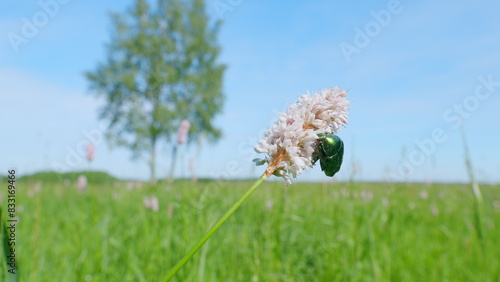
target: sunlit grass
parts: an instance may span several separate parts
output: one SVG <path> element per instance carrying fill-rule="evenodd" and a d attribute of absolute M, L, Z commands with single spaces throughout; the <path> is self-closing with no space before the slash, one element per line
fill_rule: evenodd
<path fill-rule="evenodd" d="M 348 184 L 315 184 L 297 183 L 285 188 L 282 182 L 269 182 L 263 184 L 185 266 L 173 279 L 177 281 L 357 281 L 495 281 L 500 279 L 500 249 L 498 245 L 500 234 L 500 187 L 483 186 L 484 202 L 483 250 L 474 229 L 474 200 L 468 185 L 437 185 L 405 184 L 393 185 L 364 183 Z M 82 195 L 71 185 L 42 183 L 42 190 L 29 198 L 27 193 L 33 181 L 18 182 L 18 214 L 20 221 L 18 232 L 18 261 L 22 269 L 20 281 L 157 281 L 162 279 L 170 269 L 229 207 L 244 193 L 251 183 L 242 181 L 192 183 L 180 181 L 175 182 L 172 189 L 144 187 L 127 190 L 127 183 L 90 185 Z M 160 203 L 160 209 L 157 213 L 143 207 L 143 198 L 151 193 L 155 190 Z"/>

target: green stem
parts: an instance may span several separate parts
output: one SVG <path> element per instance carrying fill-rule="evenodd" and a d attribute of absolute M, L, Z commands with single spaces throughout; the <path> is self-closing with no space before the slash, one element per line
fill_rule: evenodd
<path fill-rule="evenodd" d="M 166 276 L 162 281 L 169 281 L 184 265 L 204 244 L 223 224 L 241 205 L 258 187 L 260 184 L 268 178 L 265 172 L 249 189 L 242 197 L 242 198 L 231 207 L 222 218 L 213 225 L 210 229 L 199 241 L 174 267 Z"/>

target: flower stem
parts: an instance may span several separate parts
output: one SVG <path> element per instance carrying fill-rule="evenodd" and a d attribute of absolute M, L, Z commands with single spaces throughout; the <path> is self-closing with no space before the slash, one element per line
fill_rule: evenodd
<path fill-rule="evenodd" d="M 169 281 L 184 265 L 204 244 L 223 224 L 241 205 L 257 188 L 257 187 L 269 177 L 269 174 L 264 173 L 249 189 L 242 197 L 242 198 L 231 207 L 231 209 L 226 212 L 223 217 L 218 220 L 210 229 L 198 242 L 173 268 L 166 276 L 162 281 Z"/>

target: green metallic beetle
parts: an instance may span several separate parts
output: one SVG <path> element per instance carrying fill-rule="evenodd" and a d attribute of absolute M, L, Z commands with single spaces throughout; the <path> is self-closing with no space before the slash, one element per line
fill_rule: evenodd
<path fill-rule="evenodd" d="M 343 159 L 344 147 L 343 141 L 337 136 L 333 134 L 329 135 L 319 134 L 316 152 L 314 153 L 313 162 L 314 164 L 319 158 L 322 171 L 324 171 L 327 176 L 332 177 L 340 170 Z"/>

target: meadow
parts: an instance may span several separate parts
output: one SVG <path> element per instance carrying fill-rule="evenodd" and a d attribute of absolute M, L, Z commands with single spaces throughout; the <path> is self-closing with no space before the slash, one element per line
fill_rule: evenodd
<path fill-rule="evenodd" d="M 478 219 L 474 204 L 474 197 L 468 184 L 315 183 L 295 183 L 287 187 L 280 181 L 264 183 L 180 271 L 172 281 L 500 281 L 500 186 L 482 185 L 484 200 Z M 252 181 L 221 181 L 201 180 L 195 183 L 188 180 L 178 180 L 168 186 L 163 182 L 153 186 L 142 183 L 118 180 L 102 175 L 88 175 L 89 185 L 82 194 L 74 186 L 75 174 L 63 176 L 71 181 L 41 174 L 17 181 L 17 215 L 19 222 L 16 237 L 20 281 L 160 281 L 207 230 L 251 185 Z M 144 208 L 143 198 L 155 194 L 159 201 L 159 211 Z M 6 189 L 2 189 L 0 196 L 4 207 L 6 202 Z"/>

